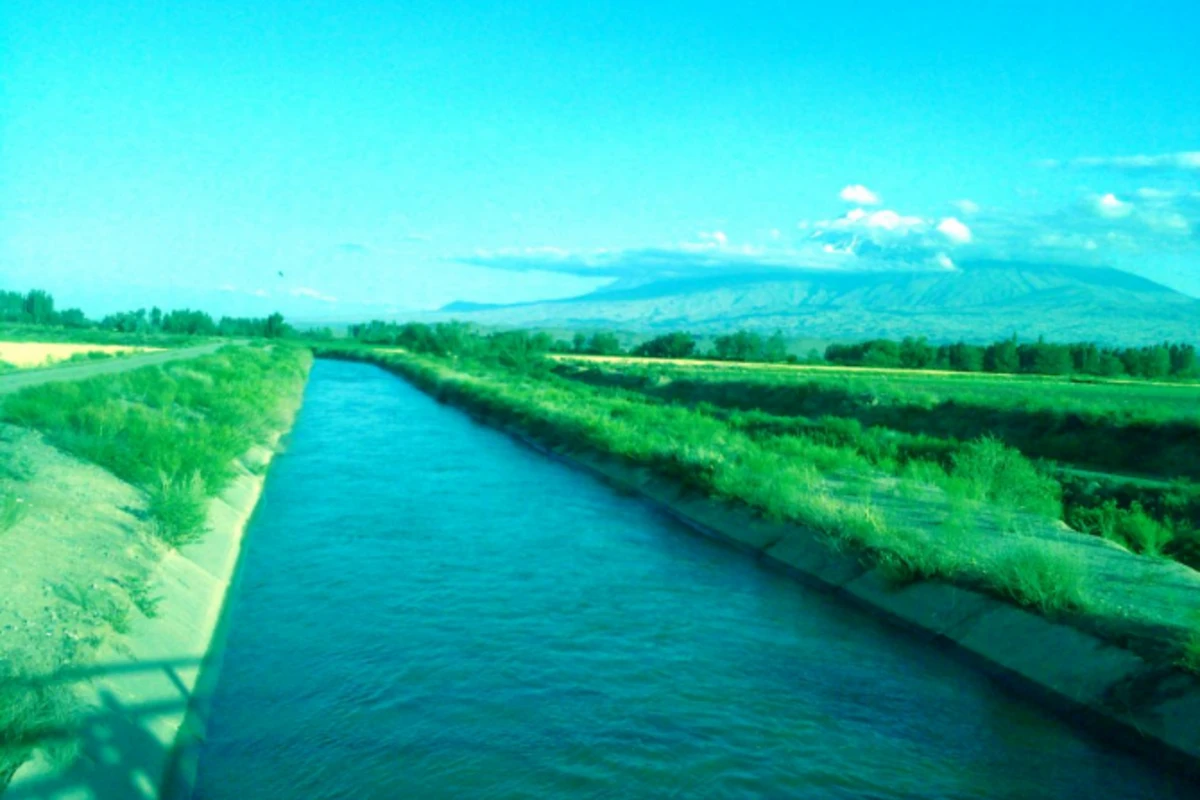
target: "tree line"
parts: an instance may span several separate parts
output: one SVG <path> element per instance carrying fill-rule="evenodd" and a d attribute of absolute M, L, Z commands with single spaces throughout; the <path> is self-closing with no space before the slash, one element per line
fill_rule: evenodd
<path fill-rule="evenodd" d="M 673 332 L 650 339 L 630 349 L 625 349 L 616 333 L 601 331 L 590 334 L 576 333 L 572 340 L 556 339 L 544 332 L 507 331 L 481 335 L 469 324 L 457 322 L 438 323 L 431 325 L 416 322 L 398 323 L 375 320 L 368 323 L 349 326 L 350 337 L 366 344 L 398 346 L 416 352 L 443 356 L 452 355 L 469 356 L 557 352 L 596 355 L 628 355 L 665 358 L 701 357 L 722 360 L 751 361 L 796 361 L 787 354 L 786 342 L 780 332 L 766 338 L 754 332 L 741 331 L 716 338 L 709 352 L 699 353 L 698 340 L 689 333 Z"/>
<path fill-rule="evenodd" d="M 1200 377 L 1200 366 L 1194 344 L 1168 343 L 1139 347 L 1102 347 L 1094 343 L 1052 343 L 1039 338 L 1036 342 L 1021 342 L 1015 337 L 986 345 L 977 345 L 961 342 L 934 346 L 922 337 L 907 337 L 901 340 L 876 339 L 853 344 L 832 344 L 825 349 L 825 360 L 830 364 L 908 369 L 936 369 L 954 371 L 1071 376 L 1121 377 L 1125 376 L 1151 379 Z"/>
<path fill-rule="evenodd" d="M 471 325 L 455 322 L 427 325 L 419 323 L 391 323 L 378 320 L 350 327 L 350 336 L 365 343 L 395 345 L 417 352 L 439 355 L 498 356 L 518 361 L 532 354 L 555 352 L 611 356 L 627 355 L 652 358 L 690 358 L 728 361 L 827 364 L 892 368 L 1044 375 L 1200 379 L 1200 364 L 1194 344 L 1170 343 L 1141 347 L 1102 347 L 1094 343 L 1021 342 L 1015 337 L 983 346 L 962 342 L 934 345 L 921 337 L 908 337 L 901 340 L 875 339 L 849 344 L 830 344 L 823 354 L 813 348 L 802 358 L 787 352 L 787 343 L 780 331 L 767 337 L 751 331 L 739 331 L 714 338 L 710 347 L 702 350 L 699 338 L 683 331 L 658 335 L 626 349 L 615 332 L 576 333 L 571 340 L 555 339 L 548 334 L 513 331 L 488 335 L 479 334 Z"/>
<path fill-rule="evenodd" d="M 72 308 L 57 310 L 52 294 L 42 290 L 32 290 L 24 294 L 13 291 L 0 291 L 0 322 L 143 334 L 169 334 L 176 335 L 281 338 L 295 333 L 278 311 L 264 318 L 236 317 L 225 316 L 217 320 L 205 312 L 188 309 L 165 311 L 157 307 L 114 313 L 97 320 L 88 319 L 80 309 Z"/>

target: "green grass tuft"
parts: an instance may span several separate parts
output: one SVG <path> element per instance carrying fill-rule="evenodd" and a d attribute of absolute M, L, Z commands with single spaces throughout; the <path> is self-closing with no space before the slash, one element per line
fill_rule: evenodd
<path fill-rule="evenodd" d="M 163 600 L 162 596 L 154 594 L 153 589 L 145 577 L 136 575 L 128 575 L 117 583 L 123 589 L 135 607 L 148 619 L 155 619 L 158 615 L 158 607 Z"/>
<path fill-rule="evenodd" d="M 968 498 L 1017 510 L 1059 518 L 1062 512 L 1061 487 L 1052 477 L 1040 473 L 1036 467 L 1018 451 L 989 436 L 984 436 L 966 445 L 952 456 L 952 467 L 946 487 L 951 494 L 960 493 Z"/>
<path fill-rule="evenodd" d="M 1051 614 L 1084 610 L 1088 604 L 1085 583 L 1086 576 L 1083 567 L 1067 547 L 1041 542 L 1024 542 L 1011 545 L 991 563 L 984 575 L 985 582 L 993 589 L 1010 597 L 1020 604 L 1034 609 L 1044 614 Z"/>
<path fill-rule="evenodd" d="M 1140 502 L 1134 501 L 1128 509 L 1121 509 L 1114 500 L 1109 500 L 1096 507 L 1079 507 L 1072 510 L 1067 521 L 1078 530 L 1093 534 L 1118 543 L 1138 553 L 1154 556 L 1161 555 L 1175 537 L 1173 529 L 1147 515 Z"/>
<path fill-rule="evenodd" d="M 148 490 L 147 510 L 152 521 L 155 535 L 163 541 L 176 548 L 199 541 L 207 531 L 207 498 L 203 479 L 198 471 L 185 478 L 181 478 L 160 474 L 159 482 Z"/>

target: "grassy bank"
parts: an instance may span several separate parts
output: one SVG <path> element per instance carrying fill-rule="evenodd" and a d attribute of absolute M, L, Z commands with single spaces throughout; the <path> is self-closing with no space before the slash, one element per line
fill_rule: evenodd
<path fill-rule="evenodd" d="M 749 372 L 691 365 L 654 365 L 615 362 L 562 362 L 554 369 L 560 376 L 601 389 L 621 389 L 660 402 L 691 407 L 723 418 L 742 428 L 831 442 L 853 450 L 890 472 L 912 461 L 934 461 L 945 468 L 969 442 L 984 434 L 1020 451 L 1060 484 L 1064 501 L 1062 518 L 1075 528 L 1114 540 L 1139 552 L 1167 555 L 1200 568 L 1200 486 L 1195 479 L 1200 463 L 1200 387 L 1122 383 L 1085 384 L 1066 380 L 1009 380 L 993 377 L 915 374 L 864 377 L 838 373 L 798 373 L 786 370 Z"/>
<path fill-rule="evenodd" d="M 299 400 L 311 358 L 306 350 L 287 347 L 229 347 L 209 356 L 141 368 L 82 381 L 45 384 L 8 396 L 0 407 L 0 552 L 10 590 L 0 601 L 0 629 L 6 631 L 0 661 L 0 785 L 37 743 L 52 743 L 68 728 L 75 714 L 71 692 L 29 678 L 87 663 L 101 646 L 128 633 L 135 619 L 158 614 L 154 566 L 169 550 L 198 540 L 206 531 L 208 503 L 238 475 L 261 468 L 262 463 L 242 464 L 239 460 L 252 448 L 265 444 L 286 425 Z M 20 509 L 9 517 L 4 508 Z"/>
<path fill-rule="evenodd" d="M 304 374 L 305 355 L 301 350 L 283 347 L 267 348 L 231 347 L 217 354 L 161 368 L 153 367 L 83 381 L 51 383 L 25 390 L 8 399 L 0 410 L 3 421 L 41 431 L 55 446 L 99 465 L 147 492 L 156 532 L 168 544 L 179 546 L 202 535 L 204 501 L 222 491 L 233 475 L 233 460 L 280 426 L 284 412 Z"/>
<path fill-rule="evenodd" d="M 126 332 L 96 329 L 14 323 L 0 323 L 0 342 L 34 342 L 64 344 L 86 344 L 167 348 L 193 346 L 210 340 L 214 337 L 203 337 L 157 332 Z"/>
<path fill-rule="evenodd" d="M 999 377 L 911 374 L 864 376 L 776 370 L 755 372 L 684 366 L 611 363 L 595 365 L 565 362 L 557 369 L 562 375 L 594 385 L 630 389 L 676 403 L 705 403 L 729 409 L 758 410 L 779 416 L 815 418 L 826 415 L 857 419 L 861 424 L 944 438 L 969 439 L 986 432 L 1034 458 L 1046 458 L 1104 471 L 1200 478 L 1200 387 L 1189 385 L 1083 383 L 1060 379 L 1023 380 Z"/>

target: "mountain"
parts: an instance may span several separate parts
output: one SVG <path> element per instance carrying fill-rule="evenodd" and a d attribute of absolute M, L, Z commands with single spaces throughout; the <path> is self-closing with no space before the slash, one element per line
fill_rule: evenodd
<path fill-rule="evenodd" d="M 772 269 L 751 273 L 663 278 L 632 285 L 618 281 L 591 293 L 563 300 L 487 307 L 450 304 L 440 314 L 485 325 L 569 328 L 615 328 L 650 331 L 677 330 L 711 333 L 740 329 L 783 332 L 789 336 L 832 339 L 851 339 L 924 335 L 933 340 L 990 341 L 1016 333 L 1024 339 L 1043 335 L 1052 340 L 1086 340 L 1125 344 L 1200 340 L 1200 301 L 1135 274 L 1109 268 L 1015 262 L 981 261 L 962 265 L 959 269 L 934 271 L 839 271 L 824 269 Z"/>

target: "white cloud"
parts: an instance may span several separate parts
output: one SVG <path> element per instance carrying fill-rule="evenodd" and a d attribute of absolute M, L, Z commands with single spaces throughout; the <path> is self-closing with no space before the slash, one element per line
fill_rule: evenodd
<path fill-rule="evenodd" d="M 1157 154 L 1141 154 L 1129 156 L 1105 157 L 1090 157 L 1078 158 L 1066 161 L 1047 160 L 1037 163 L 1046 167 L 1069 166 L 1091 168 L 1105 168 L 1121 170 L 1148 170 L 1155 169 L 1178 170 L 1200 170 L 1200 151 L 1182 151 L 1173 153 Z"/>
<path fill-rule="evenodd" d="M 328 303 L 337 303 L 337 298 L 323 293 L 315 289 L 307 287 L 296 287 L 290 290 L 290 294 L 295 297 L 300 297 L 312 299 Z"/>
<path fill-rule="evenodd" d="M 843 188 L 840 193 L 840 198 L 844 201 L 861 205 L 877 205 L 881 202 L 879 196 L 862 184 L 852 184 Z"/>
<path fill-rule="evenodd" d="M 947 217 L 938 224 L 936 229 L 953 242 L 963 244 L 971 241 L 972 235 L 969 227 L 954 217 Z"/>
<path fill-rule="evenodd" d="M 862 218 L 863 224 L 869 228 L 879 228 L 889 231 L 905 231 L 909 229 L 926 225 L 925 220 L 918 217 L 901 215 L 892 210 L 882 210 L 868 214 Z"/>
<path fill-rule="evenodd" d="M 1112 193 L 1107 193 L 1094 199 L 1094 210 L 1100 215 L 1107 218 L 1114 219 L 1122 218 L 1131 214 L 1133 210 L 1132 204 L 1122 201 Z"/>
<path fill-rule="evenodd" d="M 953 204 L 960 212 L 966 215 L 970 215 L 978 213 L 980 210 L 980 206 L 972 200 L 966 199 L 962 199 L 954 202 Z"/>
<path fill-rule="evenodd" d="M 269 297 L 270 293 L 264 289 L 242 289 L 233 284 L 227 283 L 219 286 L 219 291 L 226 293 L 238 293 L 263 298 Z"/>
<path fill-rule="evenodd" d="M 701 232 L 699 235 L 701 240 L 714 243 L 719 247 L 726 247 L 728 244 L 728 236 L 722 231 L 719 230 L 711 232 Z"/>
<path fill-rule="evenodd" d="M 889 208 L 870 212 L 856 207 L 840 217 L 830 220 L 817 220 L 809 223 L 810 239 L 820 242 L 822 254 L 851 254 L 863 258 L 863 263 L 904 262 L 915 267 L 933 263 L 932 258 L 945 246 L 945 240 L 939 237 L 936 241 L 932 238 L 933 221 L 917 216 L 905 215 Z"/>
<path fill-rule="evenodd" d="M 1185 216 L 1177 212 L 1168 211 L 1166 212 L 1147 212 L 1141 215 L 1142 221 L 1152 230 L 1164 233 L 1188 235 L 1192 230 L 1191 224 Z"/>
<path fill-rule="evenodd" d="M 885 209 L 869 212 L 861 208 L 855 208 L 838 218 L 831 220 L 818 220 L 809 224 L 818 232 L 813 235 L 819 236 L 821 231 L 849 231 L 858 230 L 878 234 L 894 234 L 903 235 L 914 229 L 926 228 L 929 222 L 919 217 L 902 215 L 893 210 Z M 802 228 L 807 226 L 802 224 Z"/>

